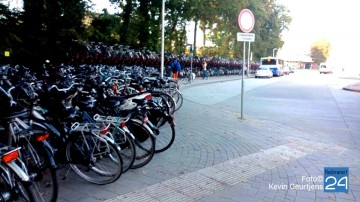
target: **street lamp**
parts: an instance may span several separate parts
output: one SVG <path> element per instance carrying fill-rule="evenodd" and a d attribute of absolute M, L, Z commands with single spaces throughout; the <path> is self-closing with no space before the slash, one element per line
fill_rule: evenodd
<path fill-rule="evenodd" d="M 274 48 L 273 51 L 273 55 L 271 56 L 275 57 L 275 52 L 277 49 L 278 48 Z"/>

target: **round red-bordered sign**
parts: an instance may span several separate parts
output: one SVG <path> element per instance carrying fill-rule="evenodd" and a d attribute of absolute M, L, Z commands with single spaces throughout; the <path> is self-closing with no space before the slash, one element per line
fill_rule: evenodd
<path fill-rule="evenodd" d="M 253 28 L 255 23 L 255 19 L 253 14 L 251 10 L 247 9 L 243 9 L 240 13 L 238 17 L 238 25 L 243 32 L 247 33 L 251 32 Z"/>

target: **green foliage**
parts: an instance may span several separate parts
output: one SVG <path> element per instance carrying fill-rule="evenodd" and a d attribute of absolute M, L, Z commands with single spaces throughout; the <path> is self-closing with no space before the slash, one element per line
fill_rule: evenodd
<path fill-rule="evenodd" d="M 5 30 L 4 34 L 8 40 L 0 45 L 1 46 L 7 46 L 7 49 L 11 49 L 11 60 L 31 66 L 39 67 L 46 59 L 59 62 L 64 60 L 65 52 L 69 46 L 72 39 L 79 39 L 83 37 L 85 32 L 83 21 L 87 3 L 81 0 L 23 0 L 23 9 L 9 12 L 4 5 L 0 4 L 1 8 L 0 15 L 5 17 L 1 19 L 1 30 Z"/>
<path fill-rule="evenodd" d="M 326 39 L 320 39 L 318 40 L 312 44 L 311 49 L 311 55 L 310 55 L 313 61 L 319 64 L 326 61 L 328 59 L 331 49 L 331 43 Z"/>
<path fill-rule="evenodd" d="M 88 20 L 92 22 L 90 23 L 89 21 L 89 25 L 86 29 L 87 36 L 86 38 L 91 41 L 99 41 L 104 42 L 110 44 L 120 43 L 120 36 L 118 32 L 120 25 L 120 20 L 118 16 L 109 14 L 105 9 L 102 14 L 89 14 L 89 16 L 93 16 Z"/>
<path fill-rule="evenodd" d="M 0 39 L 1 37 L 0 44 L 0 63 L 6 62 L 10 64 L 12 57 L 9 58 L 5 57 L 5 51 L 9 51 L 11 56 L 14 52 L 14 48 L 13 44 L 17 44 L 21 43 L 21 39 L 19 36 L 19 30 L 16 29 L 19 23 L 19 15 L 17 12 L 9 10 L 8 7 L 0 3 Z"/>
<path fill-rule="evenodd" d="M 0 34 L 4 40 L 0 44 L 0 48 L 6 48 L 11 49 L 16 60 L 23 62 L 41 63 L 46 59 L 61 61 L 70 45 L 70 41 L 79 39 L 90 41 L 99 41 L 109 43 L 116 43 L 149 49 L 155 51 L 161 51 L 161 10 L 162 0 L 109 0 L 115 5 L 120 6 L 120 13 L 110 14 L 105 10 L 100 14 L 90 12 L 89 8 L 91 4 L 90 0 L 24 0 L 23 11 L 11 12 L 3 4 L 0 8 L 0 28 L 5 31 Z M 255 41 L 252 45 L 253 58 L 257 59 L 266 55 L 268 48 L 280 48 L 284 44 L 281 40 L 281 34 L 291 21 L 286 8 L 281 5 L 276 4 L 274 0 L 188 0 L 184 1 L 172 0 L 165 0 L 165 18 L 166 22 L 165 29 L 165 51 L 169 52 L 184 53 L 187 43 L 186 32 L 187 24 L 191 21 L 195 22 L 200 30 L 206 33 L 204 37 L 213 43 L 214 47 L 204 47 L 197 53 L 226 57 L 230 55 L 236 57 L 242 57 L 242 42 L 236 42 L 236 35 L 240 30 L 237 24 L 237 18 L 240 11 L 245 8 L 251 9 L 255 17 L 255 26 L 252 32 L 256 34 Z M 195 42 L 196 37 L 190 36 L 190 40 Z M 199 33 L 196 27 L 193 32 Z M 194 54 L 197 49 L 194 45 Z"/>

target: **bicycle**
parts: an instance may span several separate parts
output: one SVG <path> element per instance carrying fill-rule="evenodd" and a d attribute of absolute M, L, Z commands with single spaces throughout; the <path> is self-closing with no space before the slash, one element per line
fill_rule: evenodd
<path fill-rule="evenodd" d="M 72 100 L 77 92 L 74 94 L 70 93 L 65 102 L 61 103 L 63 99 L 56 100 L 54 97 L 47 93 L 42 97 L 52 98 L 51 105 L 47 104 L 48 108 L 46 108 L 45 117 L 50 117 L 47 119 L 44 118 L 40 119 L 34 119 L 33 124 L 39 127 L 47 129 L 50 134 L 50 143 L 58 150 L 55 154 L 55 158 L 59 164 L 69 165 L 79 176 L 85 180 L 94 184 L 102 185 L 111 183 L 117 180 L 121 176 L 123 164 L 119 148 L 107 135 L 108 133 L 109 125 L 104 124 L 84 123 L 75 121 L 79 118 L 80 112 L 74 109 L 71 105 Z M 58 88 L 55 84 L 46 90 L 50 91 L 52 89 L 56 89 L 54 93 L 65 93 L 72 89 L 74 85 L 79 85 L 74 83 L 67 88 Z M 60 102 L 62 106 L 56 106 L 55 102 Z M 43 102 L 49 102 L 49 100 L 44 98 Z M 64 110 L 60 113 L 58 108 Z M 68 173 L 70 169 L 66 172 Z"/>
<path fill-rule="evenodd" d="M 192 71 L 188 70 L 185 71 L 185 75 L 182 79 L 183 83 L 183 85 L 191 84 L 193 80 L 194 80 L 196 76 Z"/>
<path fill-rule="evenodd" d="M 19 157 L 20 155 L 20 148 L 14 148 L 6 146 L 0 143 L 0 201 L 26 201 L 24 202 L 40 201 L 35 197 L 35 193 L 36 189 L 33 185 L 30 177 L 27 173 L 27 170 L 24 164 Z"/>
<path fill-rule="evenodd" d="M 33 197 L 40 201 L 56 201 L 58 194 L 58 184 L 56 172 L 56 165 L 53 156 L 54 152 L 51 146 L 47 141 L 49 134 L 43 130 L 33 130 L 33 128 L 22 120 L 24 116 L 28 115 L 28 110 L 14 102 L 10 92 L 16 87 L 12 87 L 6 92 L 0 85 L 0 90 L 5 93 L 10 100 L 10 108 L 5 110 L 0 117 L 0 125 L 3 127 L 0 132 L 5 134 L 4 138 L 8 146 L 20 147 L 20 157 L 29 174 L 31 180 L 34 188 Z"/>

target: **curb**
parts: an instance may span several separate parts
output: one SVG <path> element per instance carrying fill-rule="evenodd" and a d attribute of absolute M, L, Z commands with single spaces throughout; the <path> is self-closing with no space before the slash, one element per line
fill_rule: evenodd
<path fill-rule="evenodd" d="M 344 90 L 355 92 L 360 92 L 360 83 L 355 83 L 357 84 L 348 85 L 350 86 L 343 87 L 343 91 Z"/>
<path fill-rule="evenodd" d="M 360 94 L 360 89 L 354 89 L 350 86 L 351 87 L 343 87 L 343 91 L 344 90 L 355 92 L 359 92 Z"/>

